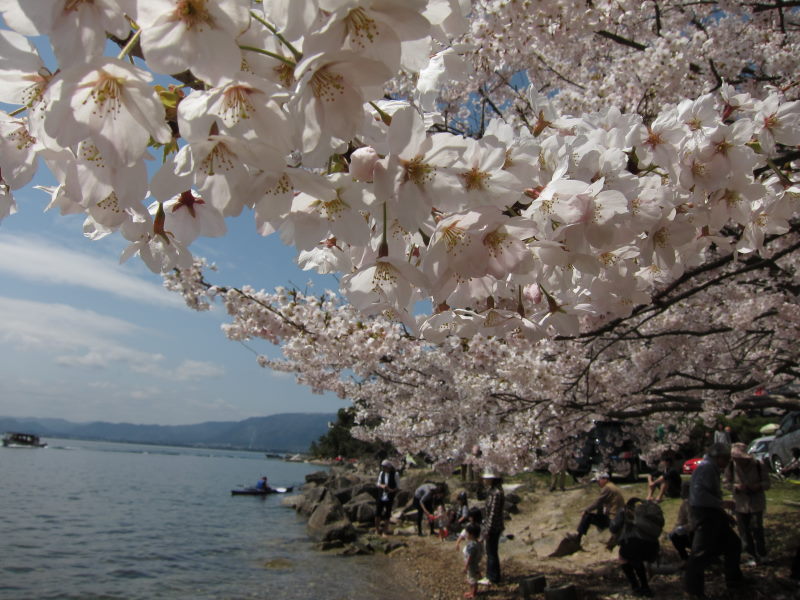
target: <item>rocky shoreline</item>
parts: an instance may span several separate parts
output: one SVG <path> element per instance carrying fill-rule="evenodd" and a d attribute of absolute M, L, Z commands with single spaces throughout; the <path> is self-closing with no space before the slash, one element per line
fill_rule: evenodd
<path fill-rule="evenodd" d="M 307 529 L 309 536 L 321 551 L 335 551 L 343 555 L 390 553 L 400 547 L 408 545 L 405 538 L 414 531 L 408 530 L 417 513 L 412 508 L 414 490 L 424 482 L 442 482 L 448 486 L 449 494 L 453 496 L 462 489 L 475 488 L 474 484 L 455 489 L 453 483 L 431 476 L 430 472 L 421 471 L 401 478 L 400 489 L 395 498 L 392 519 L 393 526 L 392 536 L 379 536 L 374 533 L 374 523 L 379 489 L 376 484 L 376 476 L 368 475 L 354 466 L 343 466 L 308 474 L 299 494 L 283 498 L 282 504 L 294 508 L 298 513 L 307 518 Z M 511 493 L 506 500 L 506 512 L 514 513 L 520 498 Z"/>

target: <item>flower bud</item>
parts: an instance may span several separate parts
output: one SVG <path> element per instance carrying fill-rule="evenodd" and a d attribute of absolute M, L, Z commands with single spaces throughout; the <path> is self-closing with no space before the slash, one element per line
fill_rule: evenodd
<path fill-rule="evenodd" d="M 350 161 L 350 173 L 356 179 L 367 182 L 372 182 L 376 162 L 380 159 L 374 148 L 368 146 L 356 149 L 351 155 Z"/>
<path fill-rule="evenodd" d="M 523 296 L 528 300 L 534 304 L 539 304 L 542 299 L 542 293 L 540 288 L 538 284 L 530 284 L 523 289 Z"/>

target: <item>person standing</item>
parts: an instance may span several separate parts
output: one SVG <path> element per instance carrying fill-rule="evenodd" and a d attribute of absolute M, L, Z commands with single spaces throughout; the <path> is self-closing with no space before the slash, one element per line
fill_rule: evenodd
<path fill-rule="evenodd" d="M 549 466 L 550 476 L 549 492 L 555 491 L 557 487 L 562 491 L 565 491 L 565 483 L 567 472 L 567 458 L 564 454 L 559 454 L 552 459 Z"/>
<path fill-rule="evenodd" d="M 691 598 L 705 598 L 704 589 L 704 571 L 720 554 L 724 555 L 724 569 L 726 582 L 730 587 L 743 579 L 739 564 L 741 551 L 741 541 L 732 528 L 730 519 L 724 509 L 734 510 L 734 501 L 723 501 L 720 480 L 720 476 L 730 461 L 730 446 L 716 441 L 710 447 L 706 455 L 692 475 L 690 486 L 689 501 L 691 520 L 694 525 L 694 532 L 691 555 L 688 560 L 685 573 L 685 589 Z"/>
<path fill-rule="evenodd" d="M 379 492 L 375 522 L 376 533 L 380 535 L 387 532 L 394 498 L 399 488 L 399 478 L 392 462 L 384 459 L 381 463 L 381 470 L 378 477 L 377 484 Z"/>
<path fill-rule="evenodd" d="M 486 577 L 478 582 L 485 585 L 500 583 L 501 573 L 498 549 L 500 537 L 504 528 L 504 493 L 502 487 L 502 480 L 499 475 L 489 471 L 482 474 L 482 479 L 490 485 L 485 505 L 485 516 L 482 527 L 482 536 L 485 544 L 486 562 Z"/>
<path fill-rule="evenodd" d="M 726 470 L 726 483 L 733 493 L 738 531 L 746 552 L 751 557 L 748 561 L 748 566 L 754 566 L 762 560 L 766 553 L 763 523 L 763 516 L 766 505 L 766 491 L 770 486 L 769 471 L 762 463 L 746 452 L 746 445 L 742 443 L 733 443 L 731 449 L 731 461 Z"/>
<path fill-rule="evenodd" d="M 730 429 L 725 427 L 722 423 L 718 423 L 713 437 L 713 443 L 717 443 L 727 445 L 729 448 L 732 442 L 729 430 Z"/>
<path fill-rule="evenodd" d="M 577 541 L 579 545 L 581 539 L 588 531 L 590 526 L 594 525 L 602 530 L 608 528 L 612 520 L 616 518 L 620 512 L 625 509 L 625 503 L 623 495 L 617 486 L 610 482 L 610 475 L 606 472 L 599 472 L 594 479 L 601 488 L 601 494 L 595 501 L 584 509 L 577 530 Z"/>

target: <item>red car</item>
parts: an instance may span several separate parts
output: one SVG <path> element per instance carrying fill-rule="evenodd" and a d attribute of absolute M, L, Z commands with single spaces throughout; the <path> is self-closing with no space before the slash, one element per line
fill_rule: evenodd
<path fill-rule="evenodd" d="M 685 461 L 682 467 L 682 473 L 690 475 L 694 472 L 698 465 L 702 460 L 702 458 L 692 458 Z"/>

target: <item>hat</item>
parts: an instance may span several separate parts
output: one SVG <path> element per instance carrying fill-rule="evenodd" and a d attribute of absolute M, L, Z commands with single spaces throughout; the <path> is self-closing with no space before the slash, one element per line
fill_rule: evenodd
<path fill-rule="evenodd" d="M 489 470 L 490 471 L 485 471 L 481 476 L 482 479 L 498 479 L 501 477 L 500 476 Z"/>
<path fill-rule="evenodd" d="M 731 445 L 731 457 L 735 459 L 747 459 L 752 457 L 747 452 L 746 444 L 738 442 Z"/>
<path fill-rule="evenodd" d="M 601 472 L 597 472 L 593 479 L 593 481 L 597 481 L 601 479 L 605 479 L 609 481 L 610 477 L 609 473 L 604 471 L 599 471 Z"/>
<path fill-rule="evenodd" d="M 386 459 L 382 461 L 380 465 L 382 467 L 388 467 L 393 468 L 394 466 L 392 462 L 387 459 Z"/>

